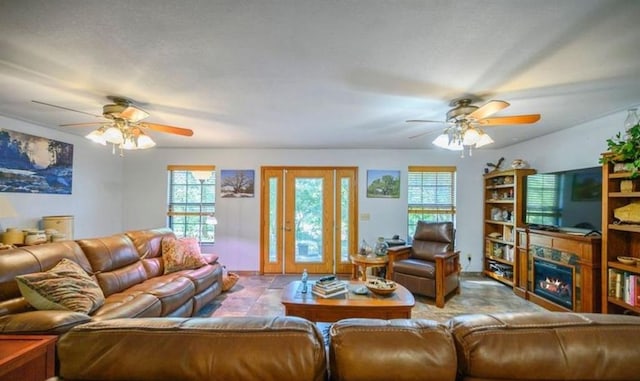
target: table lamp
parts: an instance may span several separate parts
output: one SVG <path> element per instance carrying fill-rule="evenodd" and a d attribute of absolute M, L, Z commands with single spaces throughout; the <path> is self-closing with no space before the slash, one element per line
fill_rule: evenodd
<path fill-rule="evenodd" d="M 9 199 L 4 196 L 0 195 L 0 222 L 4 218 L 10 218 L 17 217 L 17 214 L 10 202 Z M 0 233 L 2 233 L 3 239 L 3 243 L 8 244 L 13 244 L 13 239 L 9 239 L 5 233 L 5 230 L 0 223 Z M 22 235 L 22 232 L 19 233 Z"/>

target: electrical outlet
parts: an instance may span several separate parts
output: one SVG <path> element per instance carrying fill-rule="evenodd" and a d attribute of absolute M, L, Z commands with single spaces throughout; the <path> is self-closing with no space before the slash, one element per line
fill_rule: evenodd
<path fill-rule="evenodd" d="M 471 262 L 472 258 L 472 256 L 469 252 L 467 255 L 468 262 Z"/>

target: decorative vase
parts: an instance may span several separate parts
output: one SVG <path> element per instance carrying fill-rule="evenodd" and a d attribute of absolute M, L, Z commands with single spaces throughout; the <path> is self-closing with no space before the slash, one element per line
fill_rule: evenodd
<path fill-rule="evenodd" d="M 389 246 L 383 237 L 379 237 L 375 246 L 374 253 L 378 256 L 383 256 L 387 255 L 387 253 Z"/>
<path fill-rule="evenodd" d="M 367 255 L 371 253 L 371 246 L 363 239 L 358 252 L 361 255 Z"/>
<path fill-rule="evenodd" d="M 634 187 L 633 180 L 624 180 L 620 182 L 620 192 L 626 193 L 627 192 L 632 192 L 634 191 Z"/>

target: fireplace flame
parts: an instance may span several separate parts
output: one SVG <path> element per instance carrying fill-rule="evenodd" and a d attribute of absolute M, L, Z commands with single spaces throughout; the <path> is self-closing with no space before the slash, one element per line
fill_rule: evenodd
<path fill-rule="evenodd" d="M 553 293 L 560 294 L 564 294 L 568 293 L 568 284 L 564 283 L 561 279 L 551 279 L 547 277 L 544 281 L 540 281 L 540 287 L 543 289 Z"/>

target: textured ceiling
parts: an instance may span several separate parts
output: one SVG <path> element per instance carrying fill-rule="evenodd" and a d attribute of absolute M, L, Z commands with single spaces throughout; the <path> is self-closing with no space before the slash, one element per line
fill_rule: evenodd
<path fill-rule="evenodd" d="M 266 0 L 192 1 L 140 0 L 134 1 L 0 0 L 0 111 L 2 115 L 82 135 L 93 129 L 85 127 L 57 127 L 61 124 L 96 121 L 92 116 L 36 104 L 36 100 L 98 115 L 110 94 L 130 98 L 151 115 L 146 121 L 194 129 L 194 136 L 189 138 L 149 132 L 162 147 L 360 148 L 432 148 L 431 142 L 444 125 L 405 123 L 406 119 L 444 119 L 450 100 L 470 94 L 478 106 L 493 98 L 511 102 L 499 115 L 540 113 L 543 119 L 534 125 L 492 127 L 486 131 L 495 139 L 494 149 L 553 132 L 640 104 L 640 1 L 546 0 L 393 1 L 389 0 Z M 408 137 L 425 132 L 431 132 L 413 140 Z"/>

